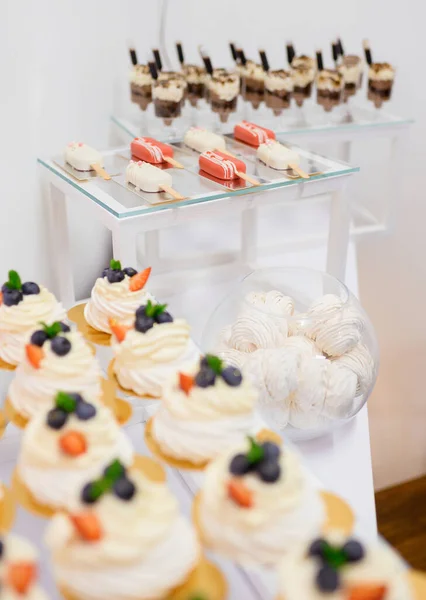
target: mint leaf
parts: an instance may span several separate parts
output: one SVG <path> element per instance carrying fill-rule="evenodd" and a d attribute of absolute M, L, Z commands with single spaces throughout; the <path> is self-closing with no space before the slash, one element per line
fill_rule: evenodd
<path fill-rule="evenodd" d="M 113 270 L 120 270 L 122 269 L 121 264 L 121 262 L 113 259 L 111 259 L 110 264 L 110 268 Z"/>
<path fill-rule="evenodd" d="M 60 322 L 55 322 L 51 325 L 50 326 L 43 322 L 41 322 L 42 327 L 49 339 L 51 339 L 57 336 L 62 330 Z"/>
<path fill-rule="evenodd" d="M 212 355 L 206 354 L 205 359 L 209 367 L 218 375 L 222 374 L 223 366 L 223 362 L 219 357 Z"/>
<path fill-rule="evenodd" d="M 263 447 L 259 444 L 258 444 L 254 438 L 249 436 L 248 438 L 250 442 L 250 448 L 246 455 L 248 461 L 251 465 L 255 465 L 264 459 L 264 455 L 265 453 Z"/>
<path fill-rule="evenodd" d="M 76 400 L 64 392 L 59 392 L 56 396 L 55 401 L 56 407 L 62 410 L 67 413 L 74 413 L 76 406 Z"/>
<path fill-rule="evenodd" d="M 95 501 L 99 499 L 103 494 L 106 490 L 102 480 L 98 480 L 96 481 L 95 481 L 90 484 L 90 488 L 89 495 L 92 501 Z"/>
<path fill-rule="evenodd" d="M 22 287 L 22 283 L 19 274 L 14 270 L 10 270 L 8 274 L 9 279 L 6 283 L 7 287 L 11 290 L 21 290 Z"/>
<path fill-rule="evenodd" d="M 125 473 L 125 469 L 119 460 L 116 460 L 108 466 L 105 470 L 104 478 L 108 481 L 110 485 L 113 485 L 117 479 L 121 478 Z"/>
<path fill-rule="evenodd" d="M 149 317 L 154 319 L 160 314 L 164 312 L 167 306 L 167 304 L 159 305 L 161 304 L 153 304 L 150 299 L 148 301 L 145 310 L 145 314 Z"/>
<path fill-rule="evenodd" d="M 327 543 L 324 547 L 322 556 L 327 565 L 337 570 L 343 566 L 347 563 L 347 559 L 346 555 L 341 548 L 336 547 L 331 545 Z"/>

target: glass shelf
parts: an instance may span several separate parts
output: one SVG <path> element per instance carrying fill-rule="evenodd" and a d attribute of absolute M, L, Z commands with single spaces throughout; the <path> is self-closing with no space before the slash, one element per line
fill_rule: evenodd
<path fill-rule="evenodd" d="M 197 205 L 205 202 L 249 194 L 261 194 L 267 191 L 286 188 L 290 186 L 307 185 L 318 180 L 351 174 L 359 170 L 344 163 L 326 158 L 319 154 L 305 150 L 293 144 L 286 144 L 299 152 L 301 168 L 311 174 L 310 179 L 294 179 L 285 171 L 278 171 L 271 169 L 256 159 L 256 150 L 228 138 L 227 143 L 229 149 L 244 160 L 247 166 L 247 172 L 259 180 L 260 186 L 242 186 L 236 189 L 230 189 L 220 182 L 207 179 L 199 174 L 198 165 L 198 153 L 182 147 L 178 142 L 175 146 L 175 159 L 184 164 L 184 169 L 170 169 L 173 179 L 173 187 L 186 198 L 182 201 L 166 202 L 164 194 L 150 194 L 136 191 L 131 185 L 125 183 L 124 173 L 130 158 L 129 147 L 114 149 L 103 153 L 105 164 L 114 165 L 114 172 L 111 172 L 112 179 L 108 181 L 98 177 L 82 181 L 77 179 L 61 165 L 58 159 L 47 160 L 39 158 L 39 163 L 96 203 L 118 218 L 132 217 L 189 205 Z"/>

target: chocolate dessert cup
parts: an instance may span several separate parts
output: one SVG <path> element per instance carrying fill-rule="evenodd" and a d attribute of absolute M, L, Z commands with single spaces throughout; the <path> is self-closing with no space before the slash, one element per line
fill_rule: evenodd
<path fill-rule="evenodd" d="M 290 72 L 280 69 L 282 70 L 270 71 L 266 74 L 265 83 L 265 102 L 267 107 L 272 109 L 275 115 L 279 116 L 283 110 L 289 108 L 293 90 L 293 80 Z"/>
<path fill-rule="evenodd" d="M 337 67 L 338 72 L 343 76 L 344 84 L 343 97 L 345 103 L 350 97 L 354 96 L 362 84 L 363 70 L 363 63 L 361 58 L 355 55 L 346 55 L 341 57 L 341 61 Z"/>
<path fill-rule="evenodd" d="M 181 116 L 182 105 L 184 92 L 180 81 L 179 80 L 172 78 L 167 79 L 157 80 L 152 87 L 152 95 L 154 103 L 155 115 L 163 119 L 166 125 L 171 125 L 172 120 Z"/>
<path fill-rule="evenodd" d="M 243 99 L 251 103 L 254 109 L 258 108 L 264 99 L 265 87 L 265 72 L 262 65 L 255 63 L 254 61 L 248 60 L 245 64 L 240 66 L 241 84 L 241 92 Z"/>
<path fill-rule="evenodd" d="M 212 111 L 218 114 L 222 123 L 226 123 L 230 114 L 236 111 L 239 92 L 239 77 L 236 73 L 223 70 L 217 73 L 215 71 L 208 81 L 208 93 L 209 101 L 211 105 Z"/>
<path fill-rule="evenodd" d="M 198 101 L 204 98 L 205 92 L 205 88 L 206 72 L 205 68 L 197 65 L 183 65 L 183 72 L 187 85 L 187 94 L 191 106 L 196 107 Z"/>
<path fill-rule="evenodd" d="M 373 101 L 376 107 L 380 108 L 384 101 L 389 101 L 391 97 L 394 79 L 394 68 L 388 63 L 371 63 L 369 70 L 368 93 L 368 99 Z"/>
<path fill-rule="evenodd" d="M 139 105 L 141 109 L 145 111 L 152 100 L 152 84 L 153 82 L 148 65 L 139 65 L 134 65 L 133 71 L 130 74 L 131 101 Z"/>
<path fill-rule="evenodd" d="M 317 80 L 317 103 L 324 108 L 327 113 L 342 102 L 343 89 L 344 85 L 343 77 L 337 70 L 325 69 L 318 73 Z"/>

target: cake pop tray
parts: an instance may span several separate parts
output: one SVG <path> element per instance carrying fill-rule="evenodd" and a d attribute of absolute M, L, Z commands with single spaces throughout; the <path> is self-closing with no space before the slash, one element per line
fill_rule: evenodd
<path fill-rule="evenodd" d="M 63 155 L 59 155 L 52 158 L 53 162 L 67 173 L 79 181 L 88 181 L 98 177 L 97 173 L 93 170 L 89 171 L 81 171 L 77 170 L 64 160 Z M 121 162 L 117 156 L 113 154 L 111 155 L 104 155 L 103 160 L 103 165 L 104 169 L 111 177 L 120 173 L 122 167 Z"/>

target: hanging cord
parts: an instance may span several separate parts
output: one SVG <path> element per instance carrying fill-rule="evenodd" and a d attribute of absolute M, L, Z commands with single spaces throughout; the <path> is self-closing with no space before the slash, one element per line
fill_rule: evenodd
<path fill-rule="evenodd" d="M 172 66 L 170 58 L 167 51 L 166 37 L 167 21 L 167 14 L 169 6 L 169 0 L 160 0 L 160 8 L 159 31 L 159 43 L 158 45 L 160 50 L 163 63 L 165 64 L 166 70 L 172 70 Z"/>

